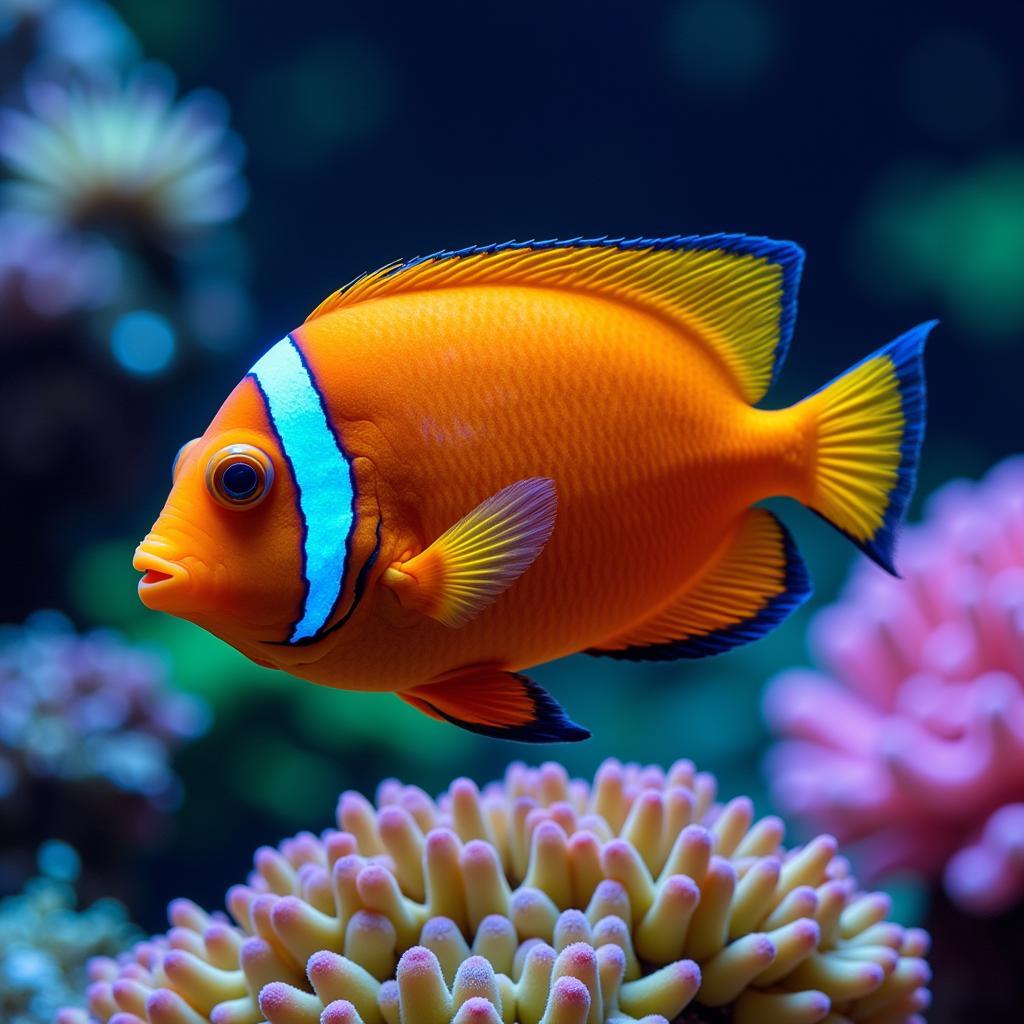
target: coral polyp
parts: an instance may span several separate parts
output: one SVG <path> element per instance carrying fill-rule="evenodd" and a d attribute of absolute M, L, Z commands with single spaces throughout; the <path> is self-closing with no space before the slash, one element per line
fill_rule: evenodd
<path fill-rule="evenodd" d="M 666 770 L 607 761 L 591 783 L 573 779 L 552 762 L 536 770 L 513 764 L 502 781 L 482 789 L 460 778 L 436 801 L 417 787 L 386 781 L 373 804 L 353 792 L 341 796 L 336 830 L 303 834 L 257 851 L 251 876 L 226 894 L 230 919 L 180 899 L 170 906 L 170 930 L 117 960 L 94 961 L 88 1011 L 64 1010 L 60 1024 L 257 1024 L 498 1024 L 587 1024 L 634 1019 L 781 1024 L 915 1022 L 928 1001 L 927 935 L 889 922 L 886 897 L 860 891 L 832 837 L 822 836 L 795 851 L 783 848 L 783 824 L 774 816 L 756 820 L 748 798 L 717 804 L 715 779 L 682 760 Z"/>
<path fill-rule="evenodd" d="M 112 955 L 128 947 L 140 933 L 127 922 L 124 907 L 115 900 L 102 900 L 85 909 L 77 909 L 73 883 L 78 869 L 77 855 L 66 844 L 50 841 L 40 852 L 41 877 L 32 879 L 21 893 L 0 899 L 0 1019 L 6 1024 L 50 1024 L 59 1008 L 70 999 L 82 1003 L 81 990 L 86 981 L 86 963 L 98 954 Z"/>
<path fill-rule="evenodd" d="M 55 612 L 38 612 L 21 627 L 0 627 L 0 798 L 6 798 L 2 811 L 11 812 L 15 798 L 32 802 L 45 798 L 32 789 L 35 782 L 53 780 L 74 794 L 74 802 L 95 800 L 103 790 L 139 795 L 161 809 L 172 803 L 180 785 L 170 763 L 172 750 L 205 731 L 207 712 L 201 701 L 171 688 L 166 664 L 157 652 L 131 645 L 112 632 L 76 633 L 67 619 Z"/>
<path fill-rule="evenodd" d="M 1024 457 L 1001 462 L 982 482 L 952 481 L 930 498 L 924 523 L 907 531 L 902 543 L 903 580 L 892 580 L 868 565 L 857 567 L 839 603 L 821 612 L 812 624 L 811 642 L 823 671 L 793 670 L 776 677 L 767 691 L 766 714 L 783 739 L 768 758 L 777 802 L 784 810 L 855 845 L 865 871 L 872 879 L 901 868 L 942 880 L 948 894 L 962 909 L 982 915 L 1006 911 L 1024 898 Z"/>
<path fill-rule="evenodd" d="M 0 307 L 4 312 L 4 323 L 0 328 L 0 335 L 7 344 L 35 340 L 37 331 L 26 330 L 26 326 L 39 328 L 56 319 L 101 306 L 115 294 L 120 283 L 122 266 L 118 253 L 108 241 L 99 236 L 65 230 L 48 219 L 6 210 L 0 212 Z"/>

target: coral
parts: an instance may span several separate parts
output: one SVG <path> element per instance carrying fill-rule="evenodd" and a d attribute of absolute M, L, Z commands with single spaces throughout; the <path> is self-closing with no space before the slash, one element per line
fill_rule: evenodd
<path fill-rule="evenodd" d="M 787 852 L 778 818 L 755 820 L 747 798 L 716 804 L 714 779 L 681 760 L 667 771 L 607 761 L 590 785 L 551 762 L 536 770 L 513 764 L 502 781 L 480 789 L 460 778 L 435 802 L 418 787 L 383 783 L 375 805 L 351 791 L 338 804 L 338 829 L 298 836 L 258 851 L 248 883 L 228 890 L 229 917 L 209 914 L 185 899 L 170 905 L 170 930 L 122 957 L 93 962 L 88 1011 L 65 1011 L 59 1023 L 164 1024 L 437 1024 L 590 1024 L 629 1019 L 756 1022 L 763 1024 L 916 1022 L 927 1001 L 926 935 L 888 922 L 886 897 L 860 892 L 829 835 Z"/>
<path fill-rule="evenodd" d="M 130 646 L 109 631 L 77 635 L 63 616 L 53 612 L 35 614 L 23 627 L 7 626 L 0 630 L 0 794 L 8 800 L 32 779 L 54 779 L 71 786 L 99 781 L 162 806 L 175 795 L 178 783 L 169 763 L 170 752 L 181 742 L 202 732 L 206 724 L 206 709 L 196 698 L 173 691 L 168 685 L 164 663 L 155 652 Z"/>
<path fill-rule="evenodd" d="M 197 341 L 202 354 L 222 352 L 241 338 L 251 315 L 244 254 L 229 224 L 245 204 L 246 186 L 241 174 L 243 143 L 229 128 L 224 100 L 211 90 L 198 90 L 176 101 L 173 76 L 163 67 L 149 63 L 125 75 L 111 67 L 95 67 L 90 77 L 64 72 L 28 72 L 22 90 L 25 108 L 0 111 L 0 162 L 6 165 L 9 179 L 0 186 L 0 231 L 7 255 L 0 264 L 0 335 L 17 340 L 57 317 L 79 314 L 78 323 L 60 326 L 86 328 L 91 356 L 96 333 L 107 333 L 113 362 L 132 375 L 153 376 L 183 362 L 179 334 Z M 51 332 L 48 341 L 68 341 Z"/>
<path fill-rule="evenodd" d="M 217 94 L 205 89 L 176 102 L 173 76 L 158 65 L 143 65 L 127 78 L 64 83 L 44 76 L 26 82 L 27 111 L 7 110 L 0 122 L 0 155 L 14 178 L 6 185 L 5 198 L 13 208 L 50 217 L 56 222 L 131 232 L 163 243 L 236 217 L 247 195 L 240 174 L 242 144 L 227 128 L 227 107 Z"/>
<path fill-rule="evenodd" d="M 120 256 L 108 241 L 96 235 L 63 230 L 46 219 L 11 211 L 0 211 L 0 306 L 4 311 L 4 323 L 0 331 L 5 340 L 24 339 L 26 326 L 36 327 L 49 320 L 96 308 L 109 302 L 119 287 L 121 273 Z"/>
<path fill-rule="evenodd" d="M 865 563 L 857 567 L 839 603 L 819 613 L 811 629 L 812 644 L 823 671 L 791 670 L 773 680 L 766 695 L 766 714 L 777 732 L 786 737 L 769 756 L 768 765 L 780 807 L 855 844 L 869 878 L 903 867 L 943 880 L 950 897 L 966 910 L 984 914 L 1007 909 L 1024 897 L 1024 457 L 999 463 L 979 484 L 954 480 L 930 498 L 924 523 L 906 531 L 901 552 L 902 581 L 891 578 Z"/>
<path fill-rule="evenodd" d="M 0 901 L 0 1019 L 7 1024 L 50 1024 L 60 1006 L 77 999 L 87 978 L 86 965 L 91 957 L 117 955 L 138 938 L 138 931 L 127 923 L 123 907 L 112 900 L 103 900 L 82 911 L 75 910 L 75 898 L 70 876 L 74 874 L 73 870 L 53 872 L 61 877 L 42 877 L 32 880 L 21 894 Z M 48 862 L 74 860 L 72 851 L 60 844 L 48 844 L 40 865 L 46 870 Z"/>

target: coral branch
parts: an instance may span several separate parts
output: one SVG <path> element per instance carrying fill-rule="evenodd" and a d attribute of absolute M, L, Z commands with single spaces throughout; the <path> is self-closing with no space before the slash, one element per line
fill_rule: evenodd
<path fill-rule="evenodd" d="M 766 717 L 783 738 L 767 759 L 776 799 L 785 810 L 852 843 L 870 880 L 901 867 L 943 880 L 948 894 L 964 909 L 981 915 L 1002 912 L 1024 898 L 1024 481 L 1024 457 L 998 464 L 981 483 L 953 482 L 931 497 L 924 523 L 907 531 L 902 541 L 904 580 L 894 580 L 866 563 L 856 568 L 839 604 L 820 612 L 812 625 L 812 642 L 823 671 L 792 670 L 773 679 L 766 694 Z"/>

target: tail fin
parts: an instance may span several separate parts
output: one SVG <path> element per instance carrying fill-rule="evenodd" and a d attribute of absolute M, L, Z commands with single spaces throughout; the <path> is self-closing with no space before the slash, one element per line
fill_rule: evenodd
<path fill-rule="evenodd" d="M 936 321 L 926 322 L 908 331 L 802 402 L 815 418 L 817 442 L 810 507 L 849 538 L 885 570 L 898 576 L 893 563 L 894 540 L 913 492 L 925 421 L 924 344 Z"/>

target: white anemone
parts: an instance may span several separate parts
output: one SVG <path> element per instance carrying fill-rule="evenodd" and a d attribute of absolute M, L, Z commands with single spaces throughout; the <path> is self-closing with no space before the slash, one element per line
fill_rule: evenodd
<path fill-rule="evenodd" d="M 202 89 L 176 102 L 173 77 L 162 67 L 147 65 L 126 80 L 64 84 L 46 80 L 33 81 L 27 89 L 27 111 L 5 111 L 0 118 L 0 155 L 13 178 L 5 186 L 5 197 L 12 207 L 69 224 L 142 233 L 155 241 L 168 241 L 235 218 L 246 201 L 246 187 L 239 173 L 244 154 L 241 141 L 228 129 L 226 104 L 218 94 Z"/>

